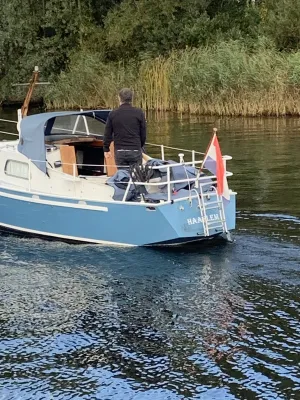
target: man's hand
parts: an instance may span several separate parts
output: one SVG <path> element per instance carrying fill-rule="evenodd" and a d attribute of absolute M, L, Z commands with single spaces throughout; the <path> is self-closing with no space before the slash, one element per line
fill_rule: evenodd
<path fill-rule="evenodd" d="M 108 152 L 104 152 L 105 159 L 106 158 L 112 158 L 111 152 L 110 151 Z"/>

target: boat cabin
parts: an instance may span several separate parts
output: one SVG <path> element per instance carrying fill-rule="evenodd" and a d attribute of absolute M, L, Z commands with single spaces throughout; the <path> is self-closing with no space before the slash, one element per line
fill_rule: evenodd
<path fill-rule="evenodd" d="M 75 176 L 99 176 L 103 175 L 110 176 L 114 175 L 117 169 L 115 163 L 114 157 L 105 161 L 103 146 L 105 123 L 109 110 L 94 111 L 75 113 L 66 112 L 42 114 L 30 117 L 26 117 L 22 122 L 21 127 L 21 137 L 19 151 L 28 156 L 32 161 L 36 160 L 41 161 L 45 160 L 45 166 L 39 165 L 44 169 L 48 167 L 67 174 Z M 48 117 L 46 121 L 38 121 L 46 116 Z M 113 143 L 111 143 L 111 150 L 113 156 Z M 42 132 L 38 132 L 42 126 L 43 128 Z M 43 142 L 44 142 L 44 153 L 42 150 Z M 35 145 L 31 144 L 34 138 Z M 26 153 L 31 152 L 31 157 Z M 32 158 L 33 151 L 35 153 Z"/>

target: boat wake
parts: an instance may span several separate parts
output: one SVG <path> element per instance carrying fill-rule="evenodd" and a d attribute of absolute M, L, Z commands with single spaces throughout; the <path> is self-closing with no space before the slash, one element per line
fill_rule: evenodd
<path fill-rule="evenodd" d="M 255 217 L 267 218 L 279 221 L 290 221 L 297 224 L 300 224 L 300 217 L 293 216 L 289 215 L 282 214 L 264 213 L 257 213 L 253 214 L 250 214 Z"/>
<path fill-rule="evenodd" d="M 245 231 L 259 235 L 268 236 L 282 240 L 290 240 L 297 243 L 300 243 L 300 217 L 287 214 L 275 213 L 255 213 L 247 211 L 242 211 L 237 214 L 237 223 L 239 231 Z"/>

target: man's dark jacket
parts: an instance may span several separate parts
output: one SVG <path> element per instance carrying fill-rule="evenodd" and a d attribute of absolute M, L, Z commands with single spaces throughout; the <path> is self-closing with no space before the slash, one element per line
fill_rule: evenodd
<path fill-rule="evenodd" d="M 107 119 L 106 124 L 104 138 L 104 151 L 108 152 L 111 141 L 114 141 L 115 150 L 125 149 L 126 150 L 141 150 L 145 143 L 146 139 L 146 121 L 142 109 L 134 107 L 131 104 L 125 103 L 118 108 L 110 112 Z"/>

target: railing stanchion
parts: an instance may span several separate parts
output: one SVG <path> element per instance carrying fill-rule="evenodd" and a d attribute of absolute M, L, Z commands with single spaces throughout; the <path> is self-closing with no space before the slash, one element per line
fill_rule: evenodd
<path fill-rule="evenodd" d="M 31 159 L 29 159 L 29 165 L 28 169 L 29 179 L 29 191 L 31 191 Z"/>
<path fill-rule="evenodd" d="M 227 169 L 226 162 L 226 158 L 224 157 L 222 157 L 223 162 L 225 171 L 226 173 L 226 167 Z"/>
<path fill-rule="evenodd" d="M 171 200 L 171 191 L 170 176 L 170 168 L 168 165 L 167 172 L 167 178 L 168 186 L 167 184 L 168 192 L 168 202 L 172 201 Z"/>
<path fill-rule="evenodd" d="M 161 145 L 161 159 L 164 160 L 165 160 L 164 149 L 164 145 Z"/>
<path fill-rule="evenodd" d="M 192 166 L 195 167 L 195 150 L 192 150 Z"/>
<path fill-rule="evenodd" d="M 132 183 L 132 179 L 131 177 L 129 181 L 123 197 L 122 202 L 125 202 L 129 191 L 130 187 Z"/>

